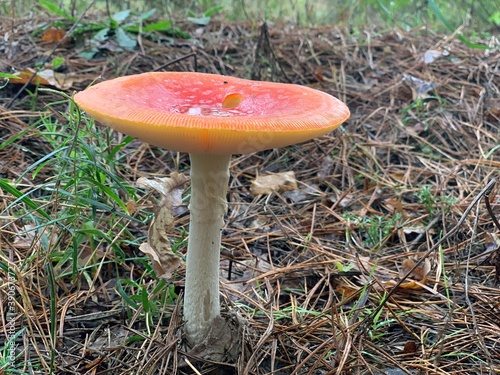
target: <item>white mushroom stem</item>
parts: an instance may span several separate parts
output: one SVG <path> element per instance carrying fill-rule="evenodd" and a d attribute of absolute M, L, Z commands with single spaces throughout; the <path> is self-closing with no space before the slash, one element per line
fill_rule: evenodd
<path fill-rule="evenodd" d="M 192 346 L 201 343 L 206 336 L 213 321 L 220 313 L 219 290 L 219 272 L 221 237 L 221 232 L 224 222 L 224 216 L 227 210 L 227 201 L 226 197 L 229 179 L 229 162 L 232 155 L 220 155 L 190 154 L 191 162 L 191 198 L 189 206 L 190 210 L 190 223 L 186 267 L 186 275 L 184 301 L 184 311 L 185 329 L 188 341 Z"/>

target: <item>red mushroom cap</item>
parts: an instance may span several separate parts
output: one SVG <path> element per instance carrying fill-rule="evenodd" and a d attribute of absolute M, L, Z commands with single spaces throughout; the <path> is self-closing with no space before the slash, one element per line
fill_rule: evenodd
<path fill-rule="evenodd" d="M 223 154 L 248 153 L 302 142 L 327 133 L 336 128 L 349 117 L 350 113 L 345 104 L 329 94 L 303 86 L 268 82 L 262 82 L 211 74 L 176 72 L 157 72 L 122 77 L 100 83 L 76 94 L 74 98 L 75 102 L 92 117 L 103 124 L 153 145 L 168 149 L 192 153 Z"/>

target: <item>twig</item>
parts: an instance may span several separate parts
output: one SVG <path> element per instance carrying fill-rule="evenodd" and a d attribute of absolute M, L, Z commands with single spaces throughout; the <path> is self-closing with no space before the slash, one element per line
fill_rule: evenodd
<path fill-rule="evenodd" d="M 155 69 L 152 71 L 158 71 L 168 66 L 188 58 L 192 57 L 194 61 L 194 72 L 197 72 L 198 70 L 197 61 L 197 57 L 195 52 L 191 53 L 169 61 Z"/>
<path fill-rule="evenodd" d="M 276 66 L 283 75 L 287 82 L 292 82 L 284 70 L 276 56 L 272 47 L 271 46 L 267 23 L 265 21 L 261 27 L 261 32 L 258 39 L 254 57 L 254 63 L 251 76 L 251 79 L 256 80 L 261 80 L 260 71 L 261 67 L 259 64 L 259 53 L 267 54 L 270 59 L 270 63 L 272 63 L 271 70 L 272 79 L 274 78 Z"/>
<path fill-rule="evenodd" d="M 470 289 L 469 282 L 469 278 L 471 251 L 471 247 L 469 247 L 467 258 L 465 273 L 464 284 L 464 293 L 466 304 L 468 305 L 472 319 L 472 334 L 474 338 L 479 344 L 478 346 L 482 349 L 487 358 L 491 373 L 494 373 L 492 357 L 487 347 L 481 334 L 479 334 L 477 318 L 474 310 L 473 305 L 470 299 L 469 290 Z M 476 210 L 476 216 L 474 220 L 474 227 L 473 236 L 468 244 L 471 244 L 477 231 L 476 229 L 478 225 L 479 215 L 479 205 Z M 489 194 L 491 190 L 485 193 L 485 200 L 487 208 L 489 207 Z M 491 206 L 488 210 L 495 223 L 497 218 L 491 213 Z"/>
<path fill-rule="evenodd" d="M 491 191 L 493 189 L 491 189 L 485 193 L 485 204 L 488 212 L 494 224 L 497 228 L 499 231 L 500 229 L 500 224 L 495 214 L 494 214 L 489 200 Z"/>
<path fill-rule="evenodd" d="M 201 375 L 201 374 L 191 363 L 187 357 L 182 358 L 185 360 L 187 364 L 191 369 L 192 370 L 196 373 L 194 374 Z"/>

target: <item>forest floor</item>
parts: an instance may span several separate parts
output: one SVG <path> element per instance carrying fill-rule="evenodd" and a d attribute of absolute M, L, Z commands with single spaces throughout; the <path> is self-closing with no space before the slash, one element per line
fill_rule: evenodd
<path fill-rule="evenodd" d="M 206 27 L 180 22 L 173 36 L 157 30 L 117 31 L 108 35 L 80 27 L 99 23 L 83 17 L 70 37 L 52 28 L 54 19 L 1 19 L 6 36 L 0 43 L 0 71 L 17 73 L 23 79 L 6 81 L 0 92 L 0 292 L 2 296 L 0 328 L 0 374 L 199 374 L 217 369 L 222 374 L 500 374 L 500 228 L 495 226 L 495 215 L 500 216 L 500 198 L 496 181 L 500 165 L 500 56 L 498 39 L 485 40 L 490 49 L 471 49 L 453 37 L 434 34 L 427 30 L 352 33 L 332 27 L 303 29 L 289 24 L 245 24 L 212 20 Z M 232 157 L 228 212 L 222 240 L 221 300 L 225 316 L 230 311 L 245 321 L 238 358 L 216 363 L 207 359 L 211 348 L 193 353 L 184 346 L 180 310 L 185 268 L 182 264 L 168 279 L 158 277 L 139 245 L 145 241 L 157 195 L 137 186 L 138 177 L 164 177 L 174 172 L 189 174 L 189 156 L 148 146 L 81 118 L 67 97 L 94 82 L 149 71 L 194 71 L 294 83 L 325 91 L 348 103 L 352 117 L 333 133 L 300 145 Z M 184 256 L 189 218 L 187 188 L 168 233 L 173 249 Z M 278 183 L 269 194 L 257 194 L 249 188 L 258 177 L 292 172 L 297 188 L 290 190 Z M 68 32 L 73 24 L 62 20 L 56 25 Z"/>

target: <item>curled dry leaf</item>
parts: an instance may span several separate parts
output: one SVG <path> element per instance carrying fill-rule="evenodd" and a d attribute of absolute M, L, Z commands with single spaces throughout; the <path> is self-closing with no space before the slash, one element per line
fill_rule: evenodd
<path fill-rule="evenodd" d="M 404 289 L 419 290 L 423 289 L 422 284 L 425 284 L 427 280 L 427 277 L 431 269 L 431 265 L 430 260 L 426 258 L 423 263 L 414 270 L 408 277 L 416 281 L 409 280 L 401 284 L 399 287 Z M 404 277 L 415 265 L 415 261 L 409 257 L 408 259 L 404 260 L 400 272 L 400 277 Z"/>
<path fill-rule="evenodd" d="M 417 352 L 417 345 L 415 341 L 407 341 L 404 345 L 404 347 L 400 354 L 413 354 Z"/>
<path fill-rule="evenodd" d="M 270 194 L 277 192 L 289 191 L 298 189 L 294 171 L 285 172 L 279 173 L 262 176 L 258 176 L 251 184 L 250 190 L 253 195 Z"/>
<path fill-rule="evenodd" d="M 345 299 L 349 298 L 355 295 L 359 292 L 360 288 L 354 286 L 343 283 L 341 284 L 336 285 L 335 290 Z"/>
<path fill-rule="evenodd" d="M 158 277 L 167 279 L 171 277 L 173 272 L 179 267 L 181 260 L 176 254 L 172 252 L 167 232 L 173 226 L 174 218 L 173 212 L 178 207 L 182 205 L 182 192 L 187 181 L 187 177 L 178 173 L 172 173 L 170 178 L 157 178 L 153 179 L 139 178 L 137 185 L 142 188 L 148 188 L 153 189 L 161 194 L 161 199 L 155 210 L 155 216 L 149 228 L 147 242 L 140 245 L 139 249 L 151 258 L 153 269 Z"/>
<path fill-rule="evenodd" d="M 126 202 L 127 212 L 131 215 L 135 214 L 138 210 L 138 205 L 135 201 L 131 200 Z"/>
<path fill-rule="evenodd" d="M 490 98 L 488 102 L 488 110 L 486 114 L 487 119 L 492 122 L 496 123 L 500 122 L 500 98 Z"/>
<path fill-rule="evenodd" d="M 18 249 L 22 249 L 24 250 L 29 249 L 34 247 L 38 250 L 41 250 L 41 245 L 39 241 L 39 237 L 37 240 L 36 231 L 32 231 L 33 225 L 26 225 L 22 228 L 24 232 L 23 234 L 18 234 L 14 239 L 12 246 Z"/>
<path fill-rule="evenodd" d="M 399 198 L 391 197 L 390 198 L 384 199 L 383 202 L 386 208 L 390 211 L 395 213 L 399 213 L 402 215 L 403 219 L 407 219 L 409 216 L 405 209 L 404 208 L 403 204 Z"/>
<path fill-rule="evenodd" d="M 443 56 L 448 56 L 449 52 L 445 50 L 433 50 L 431 49 L 426 51 L 422 59 L 422 61 L 426 64 L 430 64 L 432 63 L 439 58 Z"/>
<path fill-rule="evenodd" d="M 112 330 L 102 330 L 96 331 L 96 335 L 92 335 L 90 340 L 88 344 L 88 348 L 92 350 L 98 351 L 102 351 L 108 349 L 121 347 L 126 344 L 126 340 L 129 332 L 125 329 L 120 327 Z"/>
<path fill-rule="evenodd" d="M 299 190 L 288 191 L 283 193 L 283 197 L 287 198 L 293 203 L 305 203 L 309 200 L 316 197 L 321 194 L 321 190 L 318 185 L 314 184 L 305 185 Z"/>
<path fill-rule="evenodd" d="M 323 159 L 318 168 L 317 173 L 317 177 L 321 179 L 323 179 L 331 175 L 333 169 L 335 165 L 335 161 L 331 157 L 327 155 Z"/>
<path fill-rule="evenodd" d="M 403 82 L 407 84 L 412 90 L 413 100 L 429 98 L 430 94 L 437 86 L 437 84 L 433 82 L 427 81 L 421 79 L 408 74 L 403 74 Z"/>
<path fill-rule="evenodd" d="M 9 81 L 13 84 L 25 84 L 31 79 L 30 83 L 34 85 L 51 86 L 62 90 L 66 90 L 72 87 L 72 86 L 75 81 L 74 79 L 65 74 L 55 72 L 51 69 L 47 69 L 41 70 L 37 72 L 30 68 L 26 68 L 16 72 L 15 75 L 19 77 L 18 79 L 13 79 Z"/>
<path fill-rule="evenodd" d="M 484 252 L 485 255 L 479 257 L 478 260 L 480 262 L 484 262 L 487 258 L 487 260 L 490 265 L 495 267 L 495 278 L 497 282 L 500 281 L 500 238 L 497 234 L 493 233 L 489 233 L 485 240 L 485 244 L 487 246 Z"/>
<path fill-rule="evenodd" d="M 414 270 L 409 276 L 410 277 L 420 281 L 424 280 L 427 276 L 431 269 L 431 265 L 429 259 L 426 258 L 423 263 Z M 401 277 L 405 276 L 415 265 L 415 261 L 410 258 L 406 258 L 402 263 L 402 268 L 400 272 Z"/>
<path fill-rule="evenodd" d="M 66 35 L 66 34 L 65 30 L 58 28 L 53 27 L 49 27 L 43 33 L 41 41 L 45 43 L 57 43 L 64 39 Z"/>
<path fill-rule="evenodd" d="M 272 265 L 263 257 L 257 257 L 254 259 L 239 261 L 237 266 L 242 268 L 237 270 L 240 272 L 234 274 L 230 283 L 226 284 L 225 288 L 237 291 L 232 293 L 234 296 L 245 295 L 254 295 L 252 291 L 256 291 L 259 289 L 257 281 L 252 279 L 272 270 Z"/>

